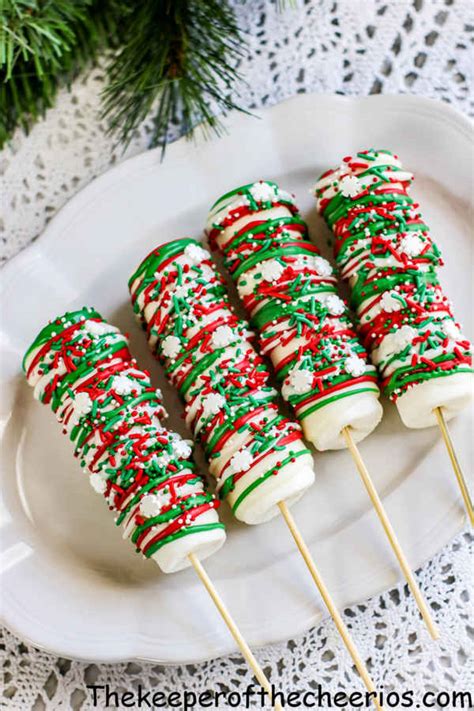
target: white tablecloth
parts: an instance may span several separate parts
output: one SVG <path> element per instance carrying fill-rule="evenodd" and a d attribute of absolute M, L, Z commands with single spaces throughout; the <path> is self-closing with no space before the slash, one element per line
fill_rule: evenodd
<path fill-rule="evenodd" d="M 271 2 L 236 2 L 235 7 L 242 27 L 248 34 L 250 51 L 239 67 L 244 79 L 240 88 L 242 106 L 252 108 L 269 105 L 300 92 L 355 94 L 411 92 L 447 101 L 470 115 L 474 112 L 472 87 L 474 4 L 469 0 L 314 0 L 279 14 Z M 465 531 L 418 572 L 418 579 L 441 630 L 441 642 L 432 644 L 419 622 L 415 606 L 404 585 L 345 611 L 345 618 L 378 686 L 403 690 L 469 689 L 473 684 L 472 658 L 474 633 L 469 623 L 473 593 L 471 535 Z M 102 70 L 97 69 L 75 81 L 71 93 L 62 92 L 54 109 L 25 136 L 19 131 L 0 155 L 0 192 L 3 207 L 0 214 L 1 258 L 5 262 L 38 236 L 48 221 L 74 193 L 111 165 L 147 148 L 147 126 L 138 132 L 125 155 L 113 145 L 97 115 Z M 5 629 L 3 657 L 6 674 L 5 696 L 8 709 L 93 709 L 92 698 L 85 685 L 109 683 L 112 689 L 153 688 L 163 690 L 233 689 L 246 686 L 252 679 L 239 653 L 203 664 L 169 667 L 135 662 L 111 665 L 96 665 L 61 659 L 20 641 Z M 331 691 L 363 689 L 330 619 L 303 636 L 259 651 L 257 655 L 270 679 L 285 691 L 314 689 L 318 683 Z"/>

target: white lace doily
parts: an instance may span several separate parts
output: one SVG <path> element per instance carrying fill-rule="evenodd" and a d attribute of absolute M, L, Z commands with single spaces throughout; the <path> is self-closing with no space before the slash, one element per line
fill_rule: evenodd
<path fill-rule="evenodd" d="M 316 0 L 278 14 L 271 2 L 234 2 L 241 26 L 248 34 L 250 53 L 242 63 L 241 105 L 250 109 L 271 104 L 300 92 L 358 94 L 411 92 L 448 101 L 467 113 L 474 113 L 472 89 L 474 4 L 469 0 Z M 441 630 L 441 642 L 433 644 L 419 622 L 414 603 L 403 585 L 365 603 L 345 610 L 345 618 L 379 688 L 415 691 L 469 689 L 473 684 L 474 629 L 469 626 L 473 592 L 471 534 L 463 533 L 419 572 L 419 581 Z M 56 107 L 25 136 L 17 131 L 10 145 L 0 153 L 0 192 L 2 204 L 0 215 L 1 258 L 4 262 L 35 239 L 48 221 L 72 195 L 115 162 L 147 148 L 147 127 L 138 132 L 124 157 L 97 119 L 102 72 L 98 68 L 75 82 L 71 93 L 61 92 Z M 167 691 L 177 690 L 230 689 L 246 686 L 252 678 L 239 654 L 199 665 L 165 667 L 142 663 L 95 665 L 60 659 L 26 645 L 5 630 L 2 654 L 6 675 L 4 698 L 8 710 L 93 709 L 91 697 L 85 685 L 109 683 L 112 689 L 152 688 Z M 314 690 L 318 683 L 332 691 L 363 689 L 332 623 L 328 620 L 295 640 L 261 650 L 257 655 L 269 677 L 283 690 Z"/>

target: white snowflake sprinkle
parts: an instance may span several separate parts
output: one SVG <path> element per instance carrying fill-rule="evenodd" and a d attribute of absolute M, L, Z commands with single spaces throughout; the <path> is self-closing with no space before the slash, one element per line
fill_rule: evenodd
<path fill-rule="evenodd" d="M 190 244 L 185 247 L 184 253 L 185 257 L 190 261 L 193 266 L 195 266 L 206 260 L 210 258 L 209 252 L 197 244 Z"/>
<path fill-rule="evenodd" d="M 420 236 L 415 233 L 410 233 L 405 235 L 402 239 L 400 243 L 400 248 L 403 253 L 410 257 L 414 257 L 419 256 L 422 250 L 423 250 L 424 244 Z"/>
<path fill-rule="evenodd" d="M 261 270 L 262 276 L 265 281 L 271 283 L 276 282 L 281 276 L 284 270 L 284 266 L 276 260 L 268 260 L 263 263 Z"/>
<path fill-rule="evenodd" d="M 396 297 L 396 291 L 387 291 L 383 293 L 380 301 L 381 307 L 385 312 L 390 313 L 396 312 L 402 308 L 402 304 L 399 298 Z"/>
<path fill-rule="evenodd" d="M 312 387 L 313 379 L 313 375 L 310 370 L 304 369 L 293 369 L 289 376 L 289 383 L 293 390 L 297 393 L 303 393 L 308 392 Z"/>
<path fill-rule="evenodd" d="M 243 449 L 235 454 L 232 458 L 230 464 L 233 472 L 236 473 L 247 471 L 251 467 L 253 460 L 253 456 L 251 452 L 247 449 Z"/>
<path fill-rule="evenodd" d="M 91 335 L 100 337 L 106 334 L 115 332 L 116 329 L 109 324 L 101 321 L 86 320 L 84 323 L 84 327 L 87 332 Z"/>
<path fill-rule="evenodd" d="M 112 389 L 119 395 L 127 395 L 132 393 L 136 388 L 136 384 L 129 378 L 123 375 L 118 375 L 113 378 L 112 385 Z"/>
<path fill-rule="evenodd" d="M 206 416 L 218 414 L 223 407 L 225 403 L 225 397 L 218 393 L 209 393 L 205 398 L 203 402 L 204 414 Z"/>
<path fill-rule="evenodd" d="M 442 329 L 446 336 L 451 339 L 456 341 L 461 339 L 461 335 L 460 329 L 457 326 L 454 321 L 450 320 L 445 320 L 442 324 Z"/>
<path fill-rule="evenodd" d="M 330 276 L 333 272 L 332 266 L 327 260 L 322 257 L 315 257 L 314 262 L 315 268 L 319 276 L 326 277 Z"/>
<path fill-rule="evenodd" d="M 342 315 L 345 311 L 346 308 L 344 302 L 340 297 L 335 294 L 332 294 L 326 299 L 325 304 L 330 314 L 335 316 Z"/>
<path fill-rule="evenodd" d="M 90 412 L 92 408 L 92 401 L 89 395 L 85 392 L 81 392 L 76 394 L 73 401 L 73 411 L 69 421 L 69 426 L 73 427 L 77 425 L 82 417 Z"/>
<path fill-rule="evenodd" d="M 178 459 L 187 459 L 191 456 L 192 452 L 192 448 L 190 445 L 190 441 L 182 439 L 179 435 L 176 434 L 172 436 L 172 447 L 174 456 Z"/>
<path fill-rule="evenodd" d="M 100 473 L 94 473 L 90 475 L 89 480 L 90 484 L 96 493 L 103 495 L 107 488 L 107 482 L 105 477 Z"/>
<path fill-rule="evenodd" d="M 163 341 L 162 346 L 162 351 L 165 357 L 169 358 L 173 358 L 177 356 L 180 350 L 180 341 L 178 337 L 172 335 L 168 335 Z"/>
<path fill-rule="evenodd" d="M 212 336 L 212 341 L 213 345 L 217 348 L 222 348 L 227 346 L 234 342 L 237 338 L 237 334 L 235 334 L 231 327 L 227 325 L 220 325 L 214 332 Z"/>
<path fill-rule="evenodd" d="M 353 354 L 346 359 L 344 363 L 344 367 L 345 371 L 354 377 L 358 377 L 362 375 L 366 370 L 366 364 L 364 360 L 357 355 Z"/>
<path fill-rule="evenodd" d="M 345 176 L 340 182 L 340 193 L 345 197 L 354 198 L 362 192 L 363 188 L 362 184 L 356 176 Z"/>
<path fill-rule="evenodd" d="M 401 349 L 404 349 L 406 346 L 411 344 L 413 340 L 417 335 L 416 329 L 406 324 L 404 325 L 398 330 L 393 333 L 396 346 Z"/>
<path fill-rule="evenodd" d="M 253 198 L 257 203 L 266 202 L 274 202 L 276 199 L 276 192 L 274 186 L 266 182 L 261 181 L 252 185 L 249 191 Z"/>
<path fill-rule="evenodd" d="M 171 498 L 169 492 L 162 491 L 154 492 L 155 493 L 145 495 L 140 502 L 140 513 L 147 518 L 152 518 L 159 515 L 165 507 L 166 507 L 170 504 Z"/>

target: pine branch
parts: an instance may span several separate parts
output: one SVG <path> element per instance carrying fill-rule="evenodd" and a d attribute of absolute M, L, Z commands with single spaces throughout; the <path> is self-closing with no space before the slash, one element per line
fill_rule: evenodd
<path fill-rule="evenodd" d="M 21 125 L 25 130 L 52 105 L 59 87 L 70 82 L 83 68 L 97 56 L 98 51 L 115 40 L 117 31 L 116 18 L 118 5 L 116 0 L 0 0 L 0 148 L 7 141 L 16 127 Z"/>
<path fill-rule="evenodd" d="M 166 145 L 172 125 L 179 124 L 183 134 L 191 133 L 195 125 L 202 122 L 208 129 L 219 133 L 222 127 L 217 115 L 237 107 L 231 97 L 231 88 L 239 77 L 236 66 L 245 49 L 233 13 L 226 0 L 136 0 L 132 3 L 121 0 L 0 0 L 0 148 L 18 125 L 26 129 L 53 104 L 59 87 L 66 85 L 106 47 L 121 47 L 108 66 L 108 85 L 103 94 L 103 114 L 109 121 L 110 131 L 127 145 L 138 126 L 151 114 L 153 118 L 151 145 Z"/>
<path fill-rule="evenodd" d="M 103 93 L 103 117 L 108 118 L 110 129 L 126 147 L 140 124 L 153 112 L 153 129 L 150 144 L 166 146 L 171 125 L 179 123 L 183 134 L 190 134 L 195 126 L 202 121 L 209 130 L 219 133 L 222 127 L 216 114 L 239 108 L 230 97 L 231 86 L 239 76 L 235 65 L 244 52 L 244 46 L 232 10 L 225 0 L 137 0 L 131 6 L 126 20 L 127 34 L 124 44 L 108 67 L 108 84 Z"/>

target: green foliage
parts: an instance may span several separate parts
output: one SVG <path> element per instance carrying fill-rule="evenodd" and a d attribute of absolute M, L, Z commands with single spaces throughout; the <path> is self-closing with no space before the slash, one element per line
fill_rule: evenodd
<path fill-rule="evenodd" d="M 225 0 L 104 0 L 0 0 L 0 148 L 18 125 L 26 129 L 54 102 L 58 88 L 66 84 L 107 47 L 117 48 L 107 65 L 107 81 L 103 97 L 103 115 L 108 119 L 111 131 L 126 145 L 141 122 L 152 112 L 154 125 L 150 145 L 165 144 L 170 124 L 178 122 L 185 134 L 202 121 L 212 130 L 219 131 L 221 122 L 214 115 L 236 107 L 230 98 L 231 86 L 238 76 L 235 66 L 243 50 L 243 43 L 232 11 Z"/>
<path fill-rule="evenodd" d="M 88 0 L 0 0 L 0 147 L 19 124 L 26 130 L 53 102 L 59 87 L 67 83 L 115 37 L 114 2 Z"/>
<path fill-rule="evenodd" d="M 197 123 L 202 123 L 219 133 L 220 123 L 215 114 L 236 107 L 229 96 L 231 87 L 237 76 L 235 65 L 242 51 L 242 40 L 232 12 L 226 2 L 219 0 L 136 0 L 130 13 L 125 41 L 108 69 L 109 81 L 104 93 L 104 116 L 109 118 L 111 131 L 116 132 L 122 142 L 126 144 L 131 139 L 133 132 L 150 112 L 154 110 L 154 127 L 151 138 L 151 145 L 166 145 L 167 130 L 172 123 L 179 123 L 183 133 L 188 134 Z"/>

